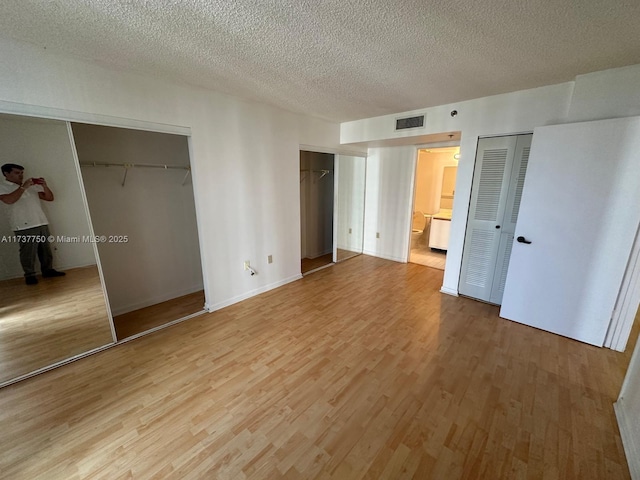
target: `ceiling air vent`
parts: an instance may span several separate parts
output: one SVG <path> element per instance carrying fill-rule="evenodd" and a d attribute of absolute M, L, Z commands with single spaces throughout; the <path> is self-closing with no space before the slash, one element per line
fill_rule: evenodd
<path fill-rule="evenodd" d="M 424 126 L 425 115 L 419 115 L 421 116 L 416 116 L 396 119 L 396 125 L 395 130 L 401 130 L 422 127 Z"/>

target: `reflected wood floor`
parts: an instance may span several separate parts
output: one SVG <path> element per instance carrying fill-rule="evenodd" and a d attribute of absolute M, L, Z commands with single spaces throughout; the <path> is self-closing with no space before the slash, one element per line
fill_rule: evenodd
<path fill-rule="evenodd" d="M 202 315 L 0 390 L 0 477 L 10 479 L 342 479 L 629 479 L 612 405 L 618 395 L 633 345 L 623 354 L 590 346 L 502 319 L 496 306 L 440 294 L 442 272 L 413 264 L 402 264 L 363 255 L 211 314 Z"/>
<path fill-rule="evenodd" d="M 38 276 L 39 284 L 26 286 L 23 278 L 0 281 L 0 383 L 96 348 L 113 343 L 113 339 L 97 267 L 89 266 L 67 270 L 65 277 L 45 278 Z"/>
<path fill-rule="evenodd" d="M 333 254 L 330 253 L 313 259 L 305 258 L 301 259 L 301 272 L 303 274 L 327 265 L 332 264 L 333 260 Z M 358 252 L 342 249 L 337 249 L 337 261 L 340 262 L 361 254 L 362 253 Z"/>
<path fill-rule="evenodd" d="M 352 251 L 338 248 L 337 251 L 337 261 L 340 262 L 353 257 L 361 254 L 361 252 Z"/>
<path fill-rule="evenodd" d="M 199 291 L 193 293 L 120 315 L 114 317 L 114 325 L 116 332 L 117 339 L 121 340 L 146 331 L 203 310 L 205 301 L 204 291 Z"/>

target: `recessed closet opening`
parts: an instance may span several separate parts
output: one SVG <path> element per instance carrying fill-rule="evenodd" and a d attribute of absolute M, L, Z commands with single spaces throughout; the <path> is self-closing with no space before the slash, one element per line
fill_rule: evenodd
<path fill-rule="evenodd" d="M 189 155 L 188 140 L 186 136 L 129 129 L 72 123 L 72 130 L 107 293 L 118 341 L 130 338 L 178 320 L 203 312 L 205 300 Z"/>
<path fill-rule="evenodd" d="M 300 201 L 301 223 L 301 273 L 304 274 L 333 264 L 334 186 L 334 155 L 329 153 L 323 153 L 307 151 L 300 151 Z"/>
<path fill-rule="evenodd" d="M 444 147 L 440 148 L 419 149 L 417 156 L 414 190 L 413 217 L 412 218 L 409 262 L 444 270 L 449 237 L 459 153 L 459 147 Z"/>

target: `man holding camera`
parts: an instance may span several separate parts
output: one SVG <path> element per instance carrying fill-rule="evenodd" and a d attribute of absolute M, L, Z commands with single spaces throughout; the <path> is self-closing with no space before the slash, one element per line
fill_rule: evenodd
<path fill-rule="evenodd" d="M 15 234 L 19 248 L 20 260 L 27 285 L 34 285 L 38 283 L 35 268 L 35 258 L 39 259 L 43 277 L 56 277 L 65 275 L 65 273 L 54 270 L 52 266 L 53 258 L 51 249 L 48 239 L 50 235 L 47 219 L 40 205 L 40 201 L 54 201 L 54 195 L 43 178 L 29 178 L 24 181 L 24 167 L 16 164 L 7 163 L 1 167 L 4 178 L 0 183 L 0 200 L 8 206 L 10 225 Z"/>

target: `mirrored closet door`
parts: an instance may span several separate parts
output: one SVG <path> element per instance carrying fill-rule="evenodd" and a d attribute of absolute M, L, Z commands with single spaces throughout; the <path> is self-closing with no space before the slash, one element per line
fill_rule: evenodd
<path fill-rule="evenodd" d="M 114 337 L 97 265 L 95 244 L 89 240 L 92 234 L 67 123 L 63 121 L 0 114 L 0 149 L 2 153 L 2 164 L 14 164 L 24 168 L 22 182 L 32 178 L 42 178 L 53 195 L 53 202 L 38 195 L 45 188 L 28 184 L 23 200 L 30 197 L 41 207 L 44 217 L 35 223 L 47 223 L 50 233 L 48 238 L 31 238 L 33 242 L 48 243 L 52 254 L 54 270 L 64 272 L 65 276 L 53 276 L 41 271 L 42 250 L 35 254 L 35 273 L 27 285 L 23 263 L 20 257 L 20 240 L 29 237 L 19 228 L 31 222 L 26 216 L 23 202 L 0 203 L 0 386 L 43 369 L 113 343 Z M 1 194 L 20 188 L 18 177 L 13 176 L 19 169 L 12 168 L 8 176 L 3 175 L 0 182 L 4 182 Z"/>
<path fill-rule="evenodd" d="M 336 236 L 334 257 L 336 262 L 340 262 L 363 253 L 364 227 L 365 180 L 366 172 L 366 158 L 362 157 L 342 155 L 336 155 L 335 163 L 336 177 L 336 212 L 335 216 L 336 222 L 335 234 Z"/>

